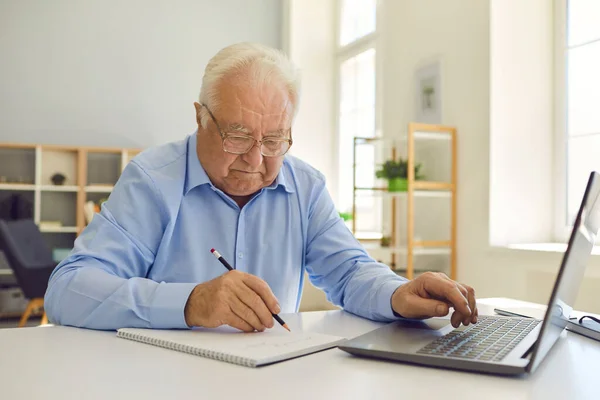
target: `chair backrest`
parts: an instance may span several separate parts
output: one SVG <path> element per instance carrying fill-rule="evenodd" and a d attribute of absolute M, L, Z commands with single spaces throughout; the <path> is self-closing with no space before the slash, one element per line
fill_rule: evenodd
<path fill-rule="evenodd" d="M 31 269 L 49 267 L 53 262 L 52 252 L 45 241 L 36 224 L 31 219 L 21 219 L 23 220 L 5 221 L 0 219 L 0 244 L 13 268 Z"/>
<path fill-rule="evenodd" d="M 36 298 L 43 297 L 47 287 L 49 277 L 56 264 L 53 260 L 52 253 L 35 223 L 29 219 L 6 221 L 0 220 L 0 249 L 2 249 L 14 273 L 17 282 L 23 291 L 26 298 Z"/>

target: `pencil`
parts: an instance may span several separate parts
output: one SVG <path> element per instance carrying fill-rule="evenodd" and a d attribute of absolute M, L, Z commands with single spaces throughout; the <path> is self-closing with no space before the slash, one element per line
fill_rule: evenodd
<path fill-rule="evenodd" d="M 224 258 L 220 253 L 213 248 L 212 247 L 211 252 L 229 271 L 233 270 L 233 268 Z M 290 332 L 291 332 L 290 328 L 288 326 L 277 314 L 273 313 L 272 314 L 273 318 L 284 328 Z"/>

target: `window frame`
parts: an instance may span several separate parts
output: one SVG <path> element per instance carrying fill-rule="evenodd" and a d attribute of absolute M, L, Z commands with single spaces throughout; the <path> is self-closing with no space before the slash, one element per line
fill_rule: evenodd
<path fill-rule="evenodd" d="M 341 97 L 341 67 L 344 62 L 362 53 L 371 49 L 375 50 L 375 111 L 374 109 L 375 122 L 374 137 L 382 137 L 381 123 L 382 119 L 382 99 L 381 78 L 382 74 L 381 49 L 382 45 L 381 41 L 383 0 L 375 0 L 376 8 L 376 22 L 374 31 L 351 42 L 345 45 L 340 45 L 341 28 L 342 0 L 335 0 L 335 21 L 333 25 L 335 30 L 334 90 L 334 121 L 333 126 L 335 130 L 334 141 L 334 148 L 337 150 L 335 156 L 336 192 L 338 196 L 336 203 L 340 202 L 342 198 L 350 195 L 339 191 L 343 173 L 340 169 L 340 159 L 339 152 L 341 140 L 340 123 Z M 365 239 L 380 239 L 382 235 L 380 231 L 375 238 L 374 234 L 370 232 L 365 235 Z M 362 239 L 360 232 L 357 232 L 357 238 Z"/>
<path fill-rule="evenodd" d="M 553 174 L 555 178 L 554 199 L 554 220 L 552 236 L 555 242 L 566 243 L 569 239 L 574 221 L 568 221 L 568 169 L 569 165 L 568 158 L 568 74 L 568 0 L 554 0 L 554 155 L 554 167 Z M 600 245 L 600 234 L 596 241 L 596 245 Z"/>

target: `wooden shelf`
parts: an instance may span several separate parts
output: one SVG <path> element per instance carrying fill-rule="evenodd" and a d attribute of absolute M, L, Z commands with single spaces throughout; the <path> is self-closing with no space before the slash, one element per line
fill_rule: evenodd
<path fill-rule="evenodd" d="M 79 229 L 75 226 L 58 226 L 56 227 L 50 226 L 46 227 L 40 227 L 40 231 L 46 233 L 77 233 Z"/>
<path fill-rule="evenodd" d="M 419 247 L 433 247 L 431 248 L 439 247 L 437 248 L 446 247 L 451 247 L 453 242 L 449 241 L 414 241 L 412 246 Z"/>
<path fill-rule="evenodd" d="M 445 133 L 431 132 L 424 132 L 416 131 L 418 132 L 414 132 L 414 136 L 415 140 L 435 140 L 450 141 L 452 140 L 452 136 L 448 133 L 444 132 Z"/>
<path fill-rule="evenodd" d="M 77 192 L 79 191 L 79 187 L 74 185 L 65 185 L 67 186 L 59 185 L 43 185 L 40 187 L 41 191 L 52 192 Z"/>
<path fill-rule="evenodd" d="M 457 157 L 456 128 L 449 126 L 418 123 L 409 123 L 405 134 L 386 137 L 362 137 L 354 138 L 352 231 L 359 240 L 364 241 L 363 233 L 358 229 L 378 229 L 367 224 L 362 225 L 357 222 L 362 212 L 368 213 L 370 218 L 383 218 L 381 228 L 387 230 L 366 239 L 374 239 L 389 235 L 390 242 L 397 247 L 381 247 L 379 239 L 365 245 L 366 250 L 373 252 L 373 256 L 387 258 L 392 269 L 405 268 L 407 277 L 411 279 L 425 268 L 435 270 L 442 263 L 448 262 L 448 275 L 455 280 L 457 276 L 456 249 L 456 218 L 457 204 L 456 193 L 457 171 Z M 359 145 L 373 146 L 371 160 L 374 164 L 369 164 L 367 171 L 380 168 L 384 161 L 403 159 L 407 161 L 407 192 L 389 192 L 387 187 L 364 187 L 378 185 L 382 183 L 364 176 L 365 172 L 361 167 L 357 151 Z M 418 171 L 426 176 L 428 180 L 415 180 L 415 170 L 418 165 L 425 165 L 425 170 Z M 427 255 L 447 255 L 448 259 L 443 261 L 435 258 L 419 258 L 415 264 L 415 257 Z M 386 202 L 371 200 L 368 196 L 394 199 Z M 442 198 L 448 200 L 438 203 L 434 200 L 417 200 L 420 198 Z M 448 234 L 440 234 L 440 223 L 448 227 Z M 435 240 L 415 239 L 419 236 Z M 403 223 L 405 232 L 399 232 Z M 367 209 L 367 204 L 372 205 L 373 209 Z"/>
<path fill-rule="evenodd" d="M 447 255 L 451 254 L 451 247 L 419 247 L 413 246 L 413 255 L 417 256 L 420 255 Z M 370 251 L 377 251 L 386 252 L 404 255 L 408 254 L 408 251 L 407 247 L 384 247 L 379 245 L 373 244 L 363 244 L 365 250 Z"/>
<path fill-rule="evenodd" d="M 450 141 L 452 140 L 452 136 L 450 131 L 429 131 L 424 130 L 420 131 L 414 131 L 414 140 L 431 140 Z M 371 144 L 380 141 L 400 141 L 405 142 L 409 139 L 405 136 L 398 138 L 390 139 L 392 138 L 375 137 L 371 138 L 367 137 L 356 137 L 357 144 L 360 145 L 367 144 Z"/>
<path fill-rule="evenodd" d="M 416 180 L 413 184 L 414 189 L 417 190 L 447 190 L 449 191 L 454 189 L 454 184 L 451 183 L 439 182 L 417 181 Z"/>
<path fill-rule="evenodd" d="M 113 185 L 89 185 L 91 186 L 87 186 L 84 188 L 85 192 L 90 193 L 111 193 L 114 187 Z"/>
<path fill-rule="evenodd" d="M 7 183 L 0 183 L 0 190 L 7 191 L 34 191 L 35 189 L 35 185 L 33 184 Z"/>
<path fill-rule="evenodd" d="M 362 193 L 371 191 L 376 196 L 390 197 L 401 198 L 407 198 L 407 192 L 388 192 L 386 188 L 356 188 L 357 191 L 364 192 Z M 452 195 L 451 191 L 429 190 L 414 190 L 413 193 L 415 197 L 435 197 L 450 198 Z"/>

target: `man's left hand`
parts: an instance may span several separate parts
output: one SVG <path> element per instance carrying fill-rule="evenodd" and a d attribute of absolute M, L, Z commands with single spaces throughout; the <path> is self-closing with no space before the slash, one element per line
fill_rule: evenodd
<path fill-rule="evenodd" d="M 419 319 L 424 318 L 446 316 L 449 312 L 449 306 L 453 307 L 454 311 L 450 321 L 456 329 L 462 323 L 466 325 L 477 322 L 478 314 L 474 289 L 469 286 L 455 282 L 442 273 L 427 272 L 399 287 L 392 296 L 391 302 L 393 310 L 402 317 Z"/>

